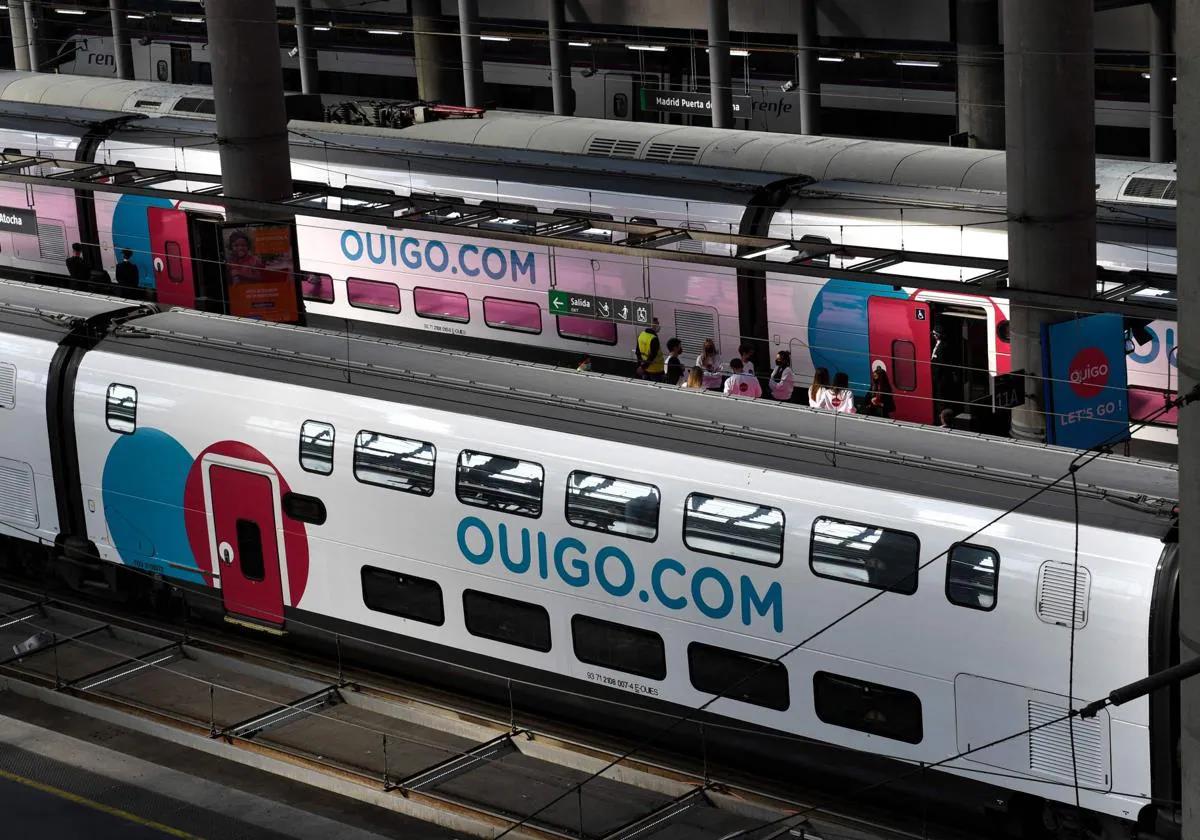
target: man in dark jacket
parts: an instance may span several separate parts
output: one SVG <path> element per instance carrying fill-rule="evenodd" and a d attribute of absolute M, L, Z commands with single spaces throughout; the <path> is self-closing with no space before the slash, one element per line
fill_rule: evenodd
<path fill-rule="evenodd" d="M 83 247 L 81 243 L 73 243 L 72 248 L 72 256 L 68 257 L 65 262 L 70 278 L 70 287 L 79 290 L 86 290 L 89 286 L 91 271 L 83 256 Z"/>
<path fill-rule="evenodd" d="M 132 261 L 133 252 L 129 249 L 122 249 L 122 259 L 117 265 L 115 271 L 116 283 L 124 295 L 130 296 L 136 293 L 140 285 L 138 268 Z"/>

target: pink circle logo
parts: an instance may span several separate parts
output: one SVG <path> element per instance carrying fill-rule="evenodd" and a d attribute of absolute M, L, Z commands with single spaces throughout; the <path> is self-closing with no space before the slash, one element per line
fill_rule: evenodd
<path fill-rule="evenodd" d="M 1071 362 L 1068 369 L 1068 381 L 1073 392 L 1080 398 L 1091 398 L 1100 394 L 1108 382 L 1110 369 L 1107 356 L 1097 347 L 1088 347 L 1079 351 Z"/>

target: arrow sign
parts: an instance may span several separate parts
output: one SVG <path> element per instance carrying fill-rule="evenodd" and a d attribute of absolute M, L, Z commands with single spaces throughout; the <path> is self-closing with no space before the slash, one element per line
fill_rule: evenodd
<path fill-rule="evenodd" d="M 566 292 L 555 290 L 549 290 L 549 307 L 551 312 L 565 312 L 569 311 L 569 301 L 570 295 Z"/>

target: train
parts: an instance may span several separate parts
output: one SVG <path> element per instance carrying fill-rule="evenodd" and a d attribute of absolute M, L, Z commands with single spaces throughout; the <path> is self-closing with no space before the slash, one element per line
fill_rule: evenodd
<path fill-rule="evenodd" d="M 989 402 L 994 376 L 1008 372 L 1007 301 L 970 285 L 983 271 L 913 264 L 912 276 L 963 280 L 963 293 L 843 281 L 837 271 L 855 263 L 833 254 L 827 279 L 798 279 L 770 269 L 772 264 L 808 259 L 803 246 L 850 245 L 1002 260 L 1007 256 L 1003 152 L 497 112 L 483 118 L 440 121 L 394 130 L 291 121 L 292 169 L 297 182 L 361 190 L 375 197 L 433 197 L 446 205 L 443 222 L 491 209 L 495 217 L 460 235 L 433 236 L 395 226 L 357 225 L 298 215 L 297 241 L 310 315 L 578 354 L 629 359 L 637 326 L 548 312 L 549 288 L 652 303 L 667 335 L 680 337 L 689 356 L 711 337 L 725 358 L 750 338 L 763 365 L 776 349 L 790 349 L 797 376 L 808 377 L 819 367 L 847 373 L 855 390 L 866 391 L 871 345 L 901 339 L 913 344 L 913 371 L 929 368 L 930 334 L 903 335 L 905 318 L 938 330 L 947 355 L 968 372 L 946 384 L 915 375 L 896 417 L 932 423 L 938 405 L 970 406 Z M 0 74 L 0 146 L 8 150 L 181 172 L 220 173 L 220 160 L 210 132 L 211 91 L 200 88 L 14 72 Z M 0 224 L 0 268 L 61 272 L 68 242 L 94 242 L 98 259 L 111 270 L 119 249 L 130 248 L 144 284 L 168 289 L 188 286 L 222 260 L 211 227 L 223 219 L 217 206 L 132 195 L 88 201 L 67 188 L 0 183 L 0 209 L 27 217 L 22 231 Z M 1098 160 L 1098 265 L 1118 277 L 1173 280 L 1175 269 L 1175 165 Z M 589 221 L 578 237 L 619 243 L 622 235 L 603 226 L 610 219 L 704 231 L 768 236 L 798 244 L 762 255 L 761 291 L 753 301 L 741 299 L 735 270 L 672 262 L 672 251 L 734 255 L 732 245 L 688 239 L 661 248 L 662 260 L 543 247 L 513 247 L 485 239 L 487 229 L 536 233 L 531 211 Z M 1133 417 L 1148 416 L 1177 390 L 1175 324 L 1164 317 L 1131 334 L 1127 363 Z M 1172 414 L 1141 435 L 1173 442 Z"/>
<path fill-rule="evenodd" d="M 710 701 L 702 722 L 716 745 L 817 778 L 870 766 L 890 779 L 925 764 L 932 789 L 968 789 L 977 807 L 1070 821 L 1078 796 L 1089 837 L 1170 832 L 1180 791 L 1178 690 L 1172 688 L 1084 719 L 1026 730 L 1177 662 L 1178 471 L 1172 466 L 1098 454 L 1077 472 L 1078 491 L 1049 481 L 1076 459 L 1070 450 L 709 394 L 424 346 L 154 305 L 0 280 L 0 532 L 11 546 L 44 546 L 29 561 L 93 592 L 157 587 L 181 593 L 191 608 L 276 637 L 323 634 L 377 662 L 396 656 L 404 671 L 465 686 L 485 672 L 526 698 L 597 729 L 654 730 Z M 800 642 L 882 591 L 882 596 L 804 644 Z"/>

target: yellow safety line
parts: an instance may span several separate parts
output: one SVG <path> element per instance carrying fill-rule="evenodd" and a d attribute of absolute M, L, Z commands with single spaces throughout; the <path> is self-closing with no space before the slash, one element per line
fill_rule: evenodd
<path fill-rule="evenodd" d="M 71 802 L 135 823 L 184 840 L 201 840 L 198 836 L 96 801 L 44 783 L 2 770 L 0 770 L 0 779 L 5 779 L 61 798 Z"/>

